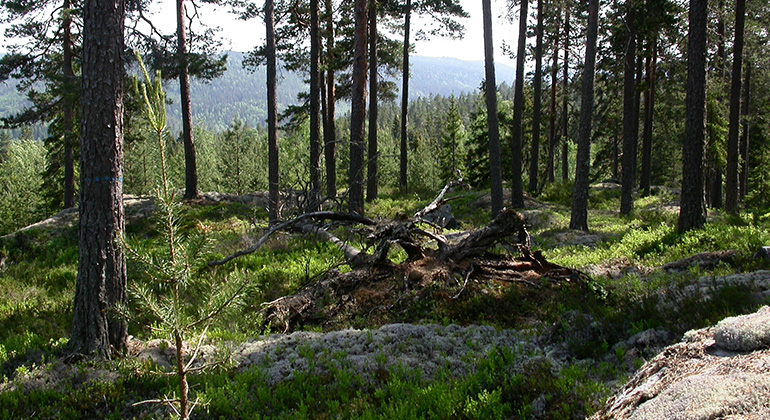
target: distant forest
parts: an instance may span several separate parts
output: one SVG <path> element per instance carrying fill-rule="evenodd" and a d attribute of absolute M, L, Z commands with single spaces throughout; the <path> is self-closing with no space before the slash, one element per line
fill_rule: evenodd
<path fill-rule="evenodd" d="M 236 117 L 252 127 L 260 127 L 266 125 L 266 87 L 264 66 L 254 72 L 244 69 L 243 62 L 245 54 L 241 52 L 229 51 L 227 55 L 227 70 L 220 77 L 210 81 L 193 78 L 191 82 L 191 96 L 194 104 L 193 117 L 197 124 L 214 131 L 224 131 Z M 467 93 L 478 92 L 484 71 L 483 61 L 464 61 L 452 58 L 441 58 L 414 56 L 411 63 L 410 96 L 412 100 L 437 96 L 447 97 Z M 307 85 L 300 74 L 282 68 L 279 72 L 277 96 L 279 112 L 288 106 L 299 104 L 298 94 L 307 90 Z M 22 94 L 18 92 L 13 81 L 0 82 L 0 117 L 5 117 L 18 112 L 29 105 Z M 172 80 L 164 82 L 170 104 L 167 109 L 170 130 L 173 134 L 181 131 L 181 111 L 179 107 L 179 84 Z M 7 130 L 14 137 L 21 137 L 23 132 L 35 139 L 41 139 L 47 136 L 46 125 L 36 124 L 24 129 Z M 512 84 L 515 77 L 515 69 L 504 64 L 496 64 L 498 79 Z M 341 116 L 349 110 L 349 102 L 340 101 L 337 114 Z"/>

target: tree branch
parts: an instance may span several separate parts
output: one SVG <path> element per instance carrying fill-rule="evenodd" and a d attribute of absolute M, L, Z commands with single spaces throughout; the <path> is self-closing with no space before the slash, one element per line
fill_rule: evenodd
<path fill-rule="evenodd" d="M 223 265 L 236 258 L 253 253 L 263 245 L 271 235 L 278 231 L 291 227 L 306 219 L 312 218 L 330 220 L 354 222 L 369 226 L 377 225 L 375 221 L 366 217 L 354 214 L 326 211 L 320 211 L 303 214 L 291 220 L 283 222 L 270 228 L 254 245 L 247 249 L 236 252 L 221 260 L 210 261 L 207 265 L 212 266 Z"/>

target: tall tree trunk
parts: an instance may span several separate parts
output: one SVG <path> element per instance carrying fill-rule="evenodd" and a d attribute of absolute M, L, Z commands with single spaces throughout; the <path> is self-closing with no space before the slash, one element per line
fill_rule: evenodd
<path fill-rule="evenodd" d="M 702 227 L 705 222 L 703 163 L 706 121 L 705 117 L 706 97 L 706 68 L 707 22 L 707 0 L 690 0 L 688 48 L 688 73 L 686 89 L 686 96 L 685 134 L 683 146 L 683 169 L 681 203 L 678 225 L 678 231 L 683 232 Z"/>
<path fill-rule="evenodd" d="M 646 71 L 647 89 L 644 95 L 644 121 L 642 147 L 642 158 L 640 187 L 642 191 L 642 196 L 650 196 L 651 180 L 652 138 L 653 130 L 655 97 L 657 50 L 657 35 L 653 35 L 650 45 L 651 53 L 647 58 Z"/>
<path fill-rule="evenodd" d="M 751 79 L 752 67 L 748 61 L 745 66 L 744 95 L 744 101 L 742 109 L 743 113 L 743 119 L 742 123 L 743 127 L 740 144 L 742 165 L 740 177 L 740 195 L 741 199 L 745 198 L 748 191 L 749 174 L 750 166 L 749 160 L 750 142 L 749 138 L 750 126 L 749 116 L 751 100 Z"/>
<path fill-rule="evenodd" d="M 634 186 L 636 183 L 638 168 L 639 139 L 640 119 L 641 91 L 640 87 L 644 74 L 644 59 L 638 54 L 636 62 L 635 92 L 634 113 L 635 114 L 633 132 L 633 148 L 632 152 L 633 162 L 632 168 L 633 172 Z M 639 44 L 640 40 L 637 40 L 637 44 Z"/>
<path fill-rule="evenodd" d="M 722 88 L 727 74 L 727 65 L 725 44 L 726 38 L 724 15 L 725 8 L 725 4 L 724 0 L 719 0 L 717 14 L 718 18 L 717 23 L 717 63 L 716 68 L 719 80 L 719 88 L 717 91 L 717 100 L 721 103 L 725 102 L 725 94 Z M 706 203 L 712 207 L 717 209 L 723 207 L 722 191 L 723 177 L 723 166 L 712 163 L 718 159 L 710 159 L 706 155 L 705 183 L 706 191 Z"/>
<path fill-rule="evenodd" d="M 598 26 L 598 20 L 599 0 L 589 0 L 588 9 L 588 19 L 585 63 L 582 84 L 580 122 L 578 134 L 576 165 L 576 172 L 570 223 L 570 229 L 577 229 L 588 232 L 587 213 L 590 161 L 590 149 L 594 103 L 594 85 L 596 58 L 596 50 Z"/>
<path fill-rule="evenodd" d="M 125 258 L 122 248 L 116 244 L 124 229 L 122 196 L 123 158 L 123 98 L 124 4 L 122 0 L 105 1 L 89 0 L 83 3 L 83 19 L 81 152 L 80 223 L 79 227 L 78 270 L 73 308 L 73 327 L 68 349 L 74 353 L 100 357 L 109 357 L 111 353 L 124 351 L 127 343 L 127 322 L 116 312 L 116 305 L 127 304 Z"/>
<path fill-rule="evenodd" d="M 277 117 L 276 94 L 276 72 L 277 68 L 276 59 L 276 51 L 274 17 L 274 0 L 265 0 L 264 10 L 266 30 L 266 66 L 267 100 L 268 146 L 268 176 L 269 192 L 268 215 L 270 220 L 275 222 L 279 217 L 279 159 L 277 139 Z"/>
<path fill-rule="evenodd" d="M 63 208 L 73 208 L 75 204 L 74 156 L 73 148 L 74 132 L 74 122 L 73 111 L 75 104 L 71 95 L 67 93 L 63 95 L 62 111 L 63 115 L 62 120 L 64 152 Z M 63 31 L 63 38 L 62 42 L 63 52 L 62 72 L 65 80 L 66 85 L 74 88 L 77 81 L 73 68 L 72 36 L 71 31 L 72 20 L 70 11 L 71 7 L 71 0 L 65 0 L 63 5 L 64 11 L 64 18 L 62 23 Z"/>
<path fill-rule="evenodd" d="M 619 139 L 615 133 L 612 140 L 612 155 L 613 159 L 612 166 L 612 179 L 615 180 L 620 179 L 618 178 L 619 172 L 619 159 L 620 155 L 619 146 Z"/>
<path fill-rule="evenodd" d="M 491 0 L 482 0 L 483 18 L 483 29 L 485 60 L 485 95 L 487 111 L 487 122 L 489 146 L 490 174 L 491 202 L 491 211 L 493 219 L 503 210 L 503 195 L 502 178 L 501 149 L 499 133 L 496 86 L 493 47 Z"/>
<path fill-rule="evenodd" d="M 537 18 L 536 35 L 535 58 L 534 89 L 534 98 L 533 129 L 531 149 L 531 156 L 529 172 L 529 183 L 528 188 L 530 192 L 536 192 L 538 188 L 539 154 L 540 144 L 541 100 L 542 102 L 542 67 L 543 45 L 543 0 L 537 0 Z"/>
<path fill-rule="evenodd" d="M 408 137 L 408 109 L 409 65 L 410 33 L 411 0 L 406 0 L 406 7 L 404 19 L 403 67 L 402 82 L 401 126 L 400 147 L 400 161 L 399 184 L 401 191 L 405 192 L 408 186 L 407 181 L 408 159 L 407 161 Z"/>
<path fill-rule="evenodd" d="M 569 131 L 568 97 L 569 87 L 569 59 L 570 37 L 570 4 L 566 1 L 565 6 L 564 49 L 563 72 L 562 81 L 563 85 L 562 94 L 562 133 L 563 137 L 562 146 L 562 162 L 561 169 L 563 182 L 569 179 L 568 147 Z"/>
<path fill-rule="evenodd" d="M 377 198 L 378 192 L 378 126 L 377 122 L 378 116 L 378 84 L 377 37 L 377 28 L 376 24 L 377 10 L 376 0 L 370 0 L 369 9 L 369 61 L 370 79 L 369 116 L 368 149 L 367 194 L 367 201 L 370 202 Z"/>
<path fill-rule="evenodd" d="M 634 143 L 637 139 L 634 133 L 636 125 L 634 121 L 639 119 L 634 109 L 637 109 L 636 102 L 636 51 L 635 6 L 632 0 L 626 0 L 626 37 L 624 69 L 623 116 L 623 150 L 621 182 L 622 186 L 621 197 L 620 214 L 629 215 L 633 210 L 633 197 L 635 160 L 634 155 Z"/>
<path fill-rule="evenodd" d="M 556 125 L 557 121 L 557 81 L 558 67 L 559 47 L 560 17 L 556 21 L 556 27 L 555 32 L 557 35 L 553 45 L 553 51 L 551 73 L 550 100 L 549 133 L 548 156 L 546 176 L 549 183 L 555 182 L 555 158 L 556 146 L 559 142 Z M 560 10 L 556 15 L 560 16 Z"/>
<path fill-rule="evenodd" d="M 352 81 L 352 90 L 350 126 L 350 158 L 349 181 L 349 212 L 363 214 L 364 210 L 363 177 L 363 172 L 366 102 L 367 56 L 367 30 L 368 8 L 367 0 L 355 0 L 354 7 L 354 16 L 355 24 Z"/>
<path fill-rule="evenodd" d="M 735 214 L 738 210 L 739 184 L 739 159 L 740 115 L 743 46 L 744 40 L 745 10 L 745 0 L 736 0 L 735 37 L 733 47 L 732 81 L 730 95 L 730 104 L 729 127 L 727 150 L 727 159 L 725 183 L 725 208 L 727 212 Z"/>
<path fill-rule="evenodd" d="M 514 88 L 512 137 L 511 145 L 512 151 L 512 171 L 511 194 L 511 204 L 513 209 L 520 209 L 524 207 L 524 203 L 522 179 L 522 159 L 523 137 L 522 129 L 523 109 L 523 103 L 524 67 L 526 44 L 528 10 L 527 12 L 528 0 L 521 0 L 519 24 L 517 56 L 516 77 Z"/>
<path fill-rule="evenodd" d="M 320 205 L 321 185 L 321 179 L 320 158 L 321 154 L 320 105 L 320 35 L 319 12 L 319 4 L 318 0 L 310 0 L 310 88 L 310 95 L 309 99 L 310 111 L 310 139 L 309 152 L 310 166 L 309 170 L 310 174 L 310 197 L 308 211 L 316 211 Z"/>
<path fill-rule="evenodd" d="M 337 195 L 336 178 L 336 132 L 335 115 L 336 111 L 335 107 L 336 103 L 335 92 L 335 71 L 334 73 L 335 60 L 334 47 L 335 49 L 333 12 L 333 7 L 332 0 L 325 0 L 326 17 L 327 55 L 326 84 L 327 93 L 326 98 L 327 119 L 324 128 L 324 150 L 326 169 L 327 195 L 333 197 Z"/>
<path fill-rule="evenodd" d="M 198 188 L 196 156 L 192 126 L 192 119 L 190 86 L 189 69 L 187 57 L 187 36 L 186 32 L 184 0 L 176 0 L 177 22 L 177 58 L 180 69 L 179 79 L 180 85 L 180 99 L 182 110 L 182 117 L 183 127 L 182 138 L 184 147 L 185 159 L 185 188 L 184 199 L 191 199 L 198 196 Z"/>

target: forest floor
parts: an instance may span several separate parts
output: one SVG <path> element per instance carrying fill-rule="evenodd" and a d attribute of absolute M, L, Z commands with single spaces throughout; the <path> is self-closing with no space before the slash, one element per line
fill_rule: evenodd
<path fill-rule="evenodd" d="M 350 268 L 334 244 L 300 232 L 277 232 L 256 252 L 211 269 L 206 263 L 251 246 L 267 229 L 263 194 L 237 197 L 214 193 L 184 204 L 178 222 L 186 240 L 194 241 L 200 252 L 190 253 L 195 275 L 184 311 L 193 315 L 211 279 L 239 279 L 246 284 L 240 299 L 212 323 L 204 335 L 197 367 L 206 368 L 191 376 L 193 398 L 200 402 L 192 418 L 537 418 L 560 419 L 583 418 L 595 412 L 642 364 L 691 329 L 712 325 L 727 316 L 751 312 L 768 302 L 770 278 L 767 261 L 755 255 L 761 246 L 770 244 L 770 219 L 760 212 L 731 217 L 713 211 L 705 229 L 685 234 L 676 233 L 676 193 L 660 187 L 653 196 L 637 199 L 632 217 L 618 216 L 619 190 L 613 184 L 598 184 L 590 190 L 589 233 L 569 230 L 569 186 L 549 188 L 536 199 L 528 198 L 524 211 L 533 249 L 552 262 L 580 274 L 572 278 L 539 276 L 521 282 L 440 271 L 446 267 L 415 264 L 395 245 L 388 254 L 400 275 L 383 275 L 381 270 L 362 275 Z M 0 239 L 0 418 L 165 418 L 172 412 L 164 405 L 140 403 L 174 395 L 176 382 L 168 372 L 174 361 L 169 337 L 154 332 L 154 321 L 132 301 L 130 355 L 107 362 L 62 363 L 61 357 L 69 332 L 77 264 L 76 213 L 66 212 L 53 219 Z M 157 227 L 152 200 L 133 197 L 126 200 L 128 245 L 162 259 L 163 239 Z M 456 226 L 440 233 L 454 241 L 490 222 L 488 192 L 457 191 L 450 194 Z M 416 195 L 384 197 L 367 206 L 367 215 L 376 220 L 401 220 L 424 207 L 433 197 Z M 327 223 L 330 232 L 364 250 L 366 229 Z M 313 296 L 306 306 L 289 308 L 276 317 L 275 304 L 294 296 Z M 153 285 L 135 261 L 129 260 L 129 283 Z M 490 258 L 517 258 L 517 248 L 505 243 L 490 250 Z M 191 353 L 204 331 L 198 330 L 187 339 Z M 432 241 L 424 241 L 425 249 L 436 247 Z"/>

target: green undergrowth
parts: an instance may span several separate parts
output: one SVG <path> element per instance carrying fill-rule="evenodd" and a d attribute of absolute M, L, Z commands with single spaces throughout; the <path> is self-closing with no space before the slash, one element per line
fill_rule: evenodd
<path fill-rule="evenodd" d="M 590 315 L 599 326 L 594 343 L 576 343 L 570 352 L 597 362 L 556 368 L 535 357 L 525 370 L 511 368 L 514 363 L 503 348 L 478 360 L 478 373 L 465 377 L 444 376 L 432 381 L 422 379 L 419 372 L 382 371 L 374 378 L 364 378 L 352 370 L 317 376 L 300 372 L 292 380 L 269 387 L 261 367 L 238 370 L 221 368 L 191 376 L 192 390 L 206 404 L 197 408 L 192 418 L 215 419 L 244 418 L 452 418 L 530 418 L 544 406 L 546 419 L 574 418 L 574 413 L 591 413 L 597 409 L 609 392 L 604 384 L 623 379 L 630 372 L 603 360 L 614 351 L 620 360 L 624 349 L 613 350 L 613 344 L 653 327 L 678 332 L 715 323 L 722 317 L 752 311 L 762 304 L 739 286 L 714 290 L 708 304 L 695 297 L 684 299 L 672 308 L 661 310 L 663 290 L 675 295 L 698 278 L 767 268 L 767 264 L 752 258 L 759 246 L 770 244 L 770 218 L 749 214 L 733 217 L 714 212 L 703 229 L 682 234 L 675 232 L 677 214 L 664 207 L 673 199 L 665 193 L 636 200 L 634 213 L 629 218 L 618 215 L 619 196 L 610 189 L 591 193 L 590 234 L 599 237 L 594 246 L 572 245 L 568 242 L 582 233 L 569 231 L 569 197 L 565 187 L 547 187 L 537 199 L 544 204 L 527 210 L 534 246 L 550 261 L 580 270 L 590 265 L 634 265 L 648 269 L 705 251 L 737 250 L 735 265 L 708 270 L 694 268 L 676 275 L 657 271 L 643 275 L 632 272 L 615 279 L 589 277 L 578 283 L 560 282 L 536 289 L 523 284 L 480 284 L 470 281 L 457 298 L 439 283 L 422 291 L 410 290 L 390 318 L 395 322 L 487 325 L 543 333 L 563 320 L 563 314 L 576 311 Z M 86 372 L 56 385 L 10 391 L 10 385 L 41 370 L 52 369 L 69 336 L 77 263 L 77 228 L 71 227 L 54 231 L 34 230 L 0 240 L 0 327 L 0 418 L 166 418 L 166 413 L 156 406 L 132 406 L 136 402 L 172 393 L 177 384 L 127 360 L 106 369 L 118 372 L 118 379 L 90 384 Z M 335 246 L 309 237 L 282 232 L 274 235 L 259 251 L 217 268 L 205 264 L 250 246 L 267 228 L 265 211 L 240 204 L 195 202 L 183 204 L 179 222 L 183 236 L 200 236 L 200 260 L 195 264 L 196 279 L 243 276 L 249 280 L 243 297 L 211 326 L 206 337 L 214 343 L 244 340 L 270 331 L 271 326 L 258 315 L 263 303 L 285 296 L 322 277 L 329 270 L 349 271 Z M 407 219 L 434 198 L 428 195 L 392 195 L 367 203 L 367 214 L 376 219 Z M 448 195 L 462 231 L 487 224 L 490 210 L 483 206 L 485 191 L 456 191 Z M 163 243 L 153 218 L 135 220 L 126 227 L 129 246 L 148 254 L 161 254 Z M 160 338 L 140 315 L 129 324 L 129 333 L 141 339 Z M 377 327 L 366 315 L 360 315 L 338 324 L 356 328 Z M 354 230 L 338 226 L 333 232 L 359 246 L 364 246 Z M 129 261 L 129 282 L 147 282 L 136 265 Z M 192 295 L 205 293 L 204 283 L 189 288 Z M 393 259 L 400 262 L 404 254 L 394 247 Z"/>
<path fill-rule="evenodd" d="M 356 372 L 351 366 L 328 364 L 321 375 L 305 370 L 295 370 L 292 378 L 275 384 L 268 383 L 265 367 L 253 366 L 237 370 L 216 369 L 190 377 L 191 391 L 199 405 L 193 412 L 193 419 L 473 419 L 531 418 L 535 414 L 552 419 L 570 419 L 595 411 L 610 391 L 602 382 L 605 371 L 571 364 L 556 370 L 544 357 L 535 355 L 524 361 L 510 349 L 500 348 L 479 356 L 475 362 L 475 373 L 456 376 L 448 368 L 438 372 L 433 379 L 426 379 L 421 370 L 407 368 L 399 364 L 379 368 L 370 376 Z M 0 393 L 0 420 L 31 417 L 42 419 L 121 419 L 128 418 L 159 419 L 172 417 L 161 407 L 140 403 L 157 394 L 173 396 L 174 383 L 168 377 L 147 372 L 134 362 L 121 363 L 96 365 L 83 363 L 67 371 L 53 367 L 21 372 L 19 383 L 28 383 L 28 387 Z M 42 387 L 31 378 L 43 376 L 41 370 L 56 376 L 56 386 Z M 104 367 L 119 373 L 108 379 L 98 376 Z M 312 354 L 305 354 L 315 364 L 326 362 Z"/>

